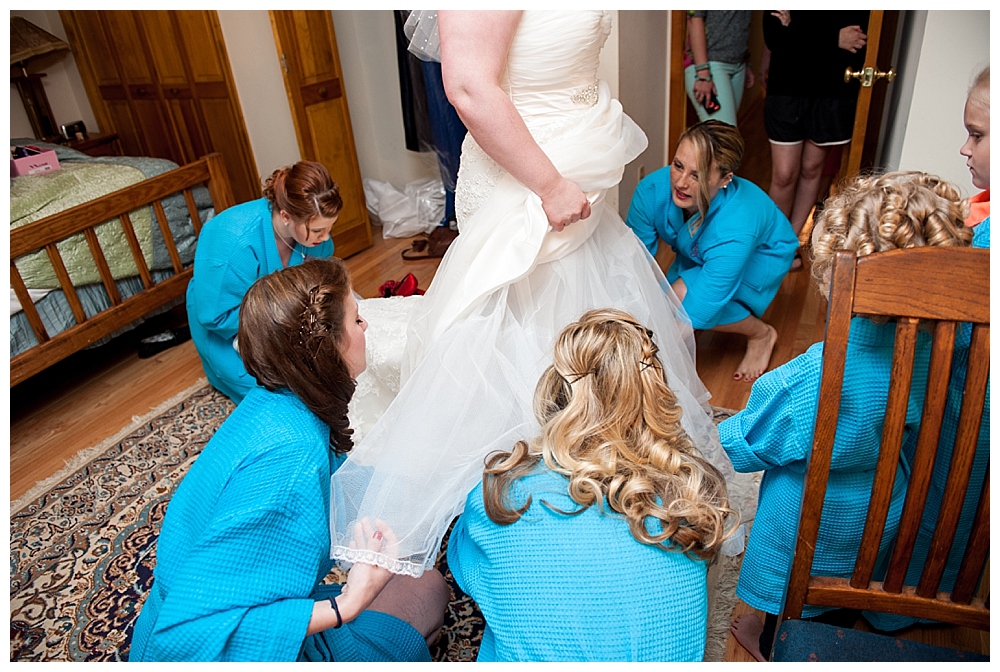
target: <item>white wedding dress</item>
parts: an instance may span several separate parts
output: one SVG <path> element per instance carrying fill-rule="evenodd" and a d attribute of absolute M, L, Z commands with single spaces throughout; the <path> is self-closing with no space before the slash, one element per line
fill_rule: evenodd
<path fill-rule="evenodd" d="M 646 137 L 596 77 L 600 51 L 611 29 L 610 14 L 598 11 L 525 11 L 512 43 L 502 84 L 534 137 L 562 175 L 576 182 L 592 201 L 592 216 L 556 233 L 549 226 L 539 198 L 502 169 L 467 135 L 463 147 L 455 200 L 460 233 L 447 252 L 425 296 L 361 301 L 361 312 L 371 325 L 368 332 L 369 371 L 362 375 L 350 411 L 359 442 L 332 480 L 331 555 L 345 562 L 363 561 L 416 577 L 433 565 L 443 536 L 482 474 L 485 456 L 538 434 L 531 400 L 537 380 L 551 360 L 552 343 L 563 327 L 590 309 L 610 306 L 625 310 L 653 330 L 668 380 L 684 411 L 683 425 L 705 456 L 728 477 L 731 502 L 747 521 L 752 516 L 756 497 L 749 480 L 738 480 L 720 444 L 707 402 L 709 395 L 695 371 L 693 330 L 655 261 L 603 197 L 621 179 L 624 167 L 646 148 Z M 379 554 L 350 548 L 354 521 L 364 517 L 384 520 L 398 536 L 399 545 Z M 743 550 L 741 535 L 732 552 Z"/>

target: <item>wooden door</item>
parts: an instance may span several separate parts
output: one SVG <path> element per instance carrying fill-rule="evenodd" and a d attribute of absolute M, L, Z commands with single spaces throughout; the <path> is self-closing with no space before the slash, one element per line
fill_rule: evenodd
<path fill-rule="evenodd" d="M 216 13 L 212 11 L 79 11 L 61 10 L 61 16 L 97 121 L 102 131 L 118 133 L 124 155 L 165 158 L 182 165 L 213 152 L 221 152 L 238 203 L 260 197 L 261 186 Z"/>
<path fill-rule="evenodd" d="M 331 12 L 327 10 L 301 11 L 286 11 L 270 10 L 270 17 L 302 159 L 317 161 L 325 165 L 340 188 L 344 205 L 332 232 L 336 255 L 343 258 L 372 246 L 372 236 L 342 77 Z"/>
<path fill-rule="evenodd" d="M 155 73 L 148 61 L 145 44 L 132 11 L 78 11 L 62 10 L 61 16 L 101 132 L 118 132 L 125 155 L 162 157 L 183 164 L 184 160 L 176 143 L 167 112 L 159 96 Z"/>
<path fill-rule="evenodd" d="M 160 11 L 138 12 L 157 72 L 160 92 L 174 122 L 174 128 L 185 162 L 193 161 L 209 153 L 221 152 L 238 203 L 261 197 L 261 185 L 234 83 L 217 14 L 213 11 Z"/>
<path fill-rule="evenodd" d="M 842 175 L 853 176 L 860 171 L 875 167 L 876 154 L 888 90 L 888 78 L 876 76 L 869 86 L 862 85 L 859 92 L 855 122 L 849 154 L 845 165 L 842 169 Z M 892 60 L 900 11 L 871 10 L 869 19 L 867 48 L 864 69 L 873 68 L 875 73 L 894 71 Z"/>

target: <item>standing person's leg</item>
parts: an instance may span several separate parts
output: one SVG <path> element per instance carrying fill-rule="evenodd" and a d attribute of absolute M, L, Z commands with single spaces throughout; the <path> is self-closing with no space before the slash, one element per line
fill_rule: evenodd
<path fill-rule="evenodd" d="M 727 68 L 730 74 L 730 80 L 734 101 L 734 124 L 736 119 L 746 86 L 747 63 L 740 63 L 738 64 L 726 64 Z"/>
<path fill-rule="evenodd" d="M 790 143 L 781 143 L 770 141 L 772 164 L 771 182 L 769 192 L 771 198 L 786 217 L 790 217 L 795 199 L 798 179 L 800 173 L 804 142 Z"/>
<path fill-rule="evenodd" d="M 710 60 L 709 65 L 716 88 L 720 108 L 715 114 L 710 114 L 708 118 L 718 120 L 736 127 L 739 99 L 737 92 L 742 95 L 743 77 L 743 72 L 739 64 L 733 64 Z"/>
<path fill-rule="evenodd" d="M 800 232 L 808 216 L 815 204 L 818 193 L 828 149 L 826 146 L 819 146 L 810 140 L 806 140 L 802 151 L 799 174 L 793 203 L 789 217 L 791 223 L 796 234 Z"/>

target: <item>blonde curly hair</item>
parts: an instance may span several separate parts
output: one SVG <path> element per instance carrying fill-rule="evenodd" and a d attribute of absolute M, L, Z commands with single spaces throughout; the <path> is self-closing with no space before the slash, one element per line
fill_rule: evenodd
<path fill-rule="evenodd" d="M 739 516 L 729 508 L 725 482 L 718 470 L 701 457 L 680 423 L 682 412 L 666 379 L 651 332 L 627 313 L 612 308 L 587 311 L 580 320 L 567 326 L 557 339 L 553 361 L 540 378 L 534 395 L 534 411 L 541 425 L 541 435 L 529 442 L 519 441 L 513 450 L 488 456 L 483 483 L 485 511 L 493 521 L 504 525 L 516 522 L 532 503 L 530 497 L 519 510 L 511 507 L 508 496 L 511 485 L 543 462 L 548 468 L 569 478 L 568 494 L 581 508 L 575 514 L 593 505 L 603 508 L 606 504 L 626 517 L 632 536 L 643 543 L 681 551 L 702 558 L 713 558 L 728 535 L 726 518 Z"/>
<path fill-rule="evenodd" d="M 969 209 L 956 186 L 936 176 L 916 171 L 898 171 L 882 174 L 859 175 L 851 181 L 836 195 L 827 200 L 816 222 L 812 248 L 812 275 L 821 293 L 828 298 L 833 263 L 836 253 L 841 250 L 854 251 L 858 257 L 889 250 L 926 246 L 967 246 L 971 244 L 972 231 L 963 224 Z"/>

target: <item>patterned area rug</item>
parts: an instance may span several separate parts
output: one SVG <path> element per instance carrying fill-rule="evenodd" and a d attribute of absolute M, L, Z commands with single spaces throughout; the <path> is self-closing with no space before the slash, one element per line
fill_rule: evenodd
<path fill-rule="evenodd" d="M 10 591 L 10 661 L 127 661 L 133 622 L 152 583 L 156 539 L 171 494 L 212 435 L 234 408 L 229 400 L 202 381 L 100 444 L 79 454 L 67 467 L 11 504 Z M 442 636 L 431 652 L 434 661 L 475 661 L 485 621 L 474 602 L 459 590 L 445 564 L 443 547 L 437 564 L 453 590 Z M 721 661 L 728 632 L 729 616 L 735 603 L 734 587 L 739 558 L 722 558 L 713 566 L 709 632 L 706 660 Z M 717 422 L 732 414 L 717 408 Z M 327 580 L 339 580 L 336 571 Z"/>

